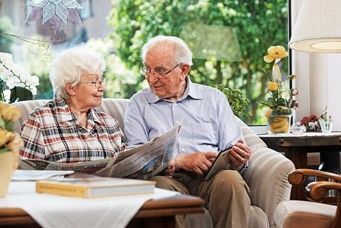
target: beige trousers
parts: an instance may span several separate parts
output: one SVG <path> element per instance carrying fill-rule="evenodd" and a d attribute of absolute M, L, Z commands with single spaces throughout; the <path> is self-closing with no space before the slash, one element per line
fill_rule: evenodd
<path fill-rule="evenodd" d="M 224 170 L 219 172 L 208 181 L 203 180 L 201 176 L 191 173 L 183 171 L 184 172 L 176 172 L 172 178 L 164 176 L 156 176 L 151 179 L 157 181 L 156 186 L 162 188 L 176 191 L 187 194 L 198 196 L 205 200 L 207 208 L 212 218 L 213 226 L 215 228 L 248 228 L 250 205 L 249 188 L 239 173 L 239 172 L 232 170 Z M 191 218 L 185 218 L 185 216 L 177 216 L 176 221 L 178 227 L 189 227 L 189 224 L 195 224 L 195 220 L 190 222 Z"/>

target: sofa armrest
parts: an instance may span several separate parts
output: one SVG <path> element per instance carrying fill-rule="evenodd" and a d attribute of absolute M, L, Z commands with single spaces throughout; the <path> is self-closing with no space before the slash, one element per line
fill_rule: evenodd
<path fill-rule="evenodd" d="M 290 199 L 291 187 L 290 183 L 288 181 L 288 174 L 295 169 L 294 164 L 280 153 L 271 149 L 266 147 L 253 150 L 249 164 L 249 169 L 245 173 L 244 177 L 250 188 L 251 203 L 263 209 L 269 218 L 270 225 L 274 224 L 274 211 L 277 205 L 282 201 Z"/>
<path fill-rule="evenodd" d="M 258 206 L 267 214 L 271 227 L 274 223 L 274 211 L 277 205 L 282 201 L 290 199 L 291 187 L 290 183 L 288 181 L 288 174 L 295 169 L 294 164 L 288 159 L 280 153 L 267 147 L 265 143 L 261 140 L 259 136 L 254 133 L 246 124 L 239 120 L 246 144 L 250 147 L 252 154 L 249 163 L 249 168 L 244 174 L 244 178 L 250 189 L 250 196 L 252 205 Z"/>

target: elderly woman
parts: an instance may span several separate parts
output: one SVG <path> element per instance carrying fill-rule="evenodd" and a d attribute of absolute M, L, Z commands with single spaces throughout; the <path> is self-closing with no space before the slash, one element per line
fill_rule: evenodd
<path fill-rule="evenodd" d="M 87 161 L 112 157 L 125 148 L 126 139 L 116 120 L 107 114 L 94 109 L 101 104 L 105 87 L 102 75 L 104 68 L 104 62 L 97 54 L 84 48 L 74 48 L 65 51 L 56 57 L 52 65 L 52 69 L 50 75 L 50 80 L 53 86 L 55 96 L 54 100 L 49 102 L 45 105 L 36 109 L 32 112 L 22 128 L 21 136 L 24 141 L 24 148 L 20 151 L 20 155 L 27 158 L 54 161 L 66 163 Z"/>

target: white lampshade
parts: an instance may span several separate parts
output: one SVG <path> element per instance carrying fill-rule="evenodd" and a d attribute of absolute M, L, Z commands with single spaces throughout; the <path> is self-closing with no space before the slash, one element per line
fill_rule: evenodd
<path fill-rule="evenodd" d="M 310 52 L 317 52 L 332 53 L 341 52 L 341 0 L 303 0 L 293 32 L 289 43 L 289 47 L 296 50 Z"/>

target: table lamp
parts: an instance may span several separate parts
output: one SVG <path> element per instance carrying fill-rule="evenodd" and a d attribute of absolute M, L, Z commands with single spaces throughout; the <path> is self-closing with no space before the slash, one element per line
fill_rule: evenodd
<path fill-rule="evenodd" d="M 298 16 L 289 44 L 289 48 L 301 51 L 313 53 L 341 53 L 341 0 L 303 0 Z"/>

